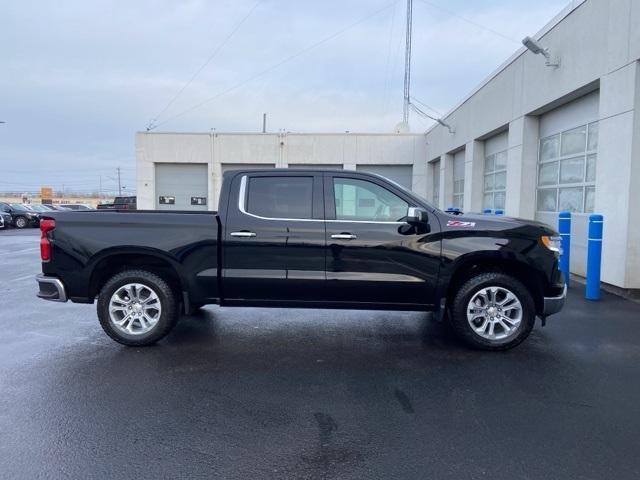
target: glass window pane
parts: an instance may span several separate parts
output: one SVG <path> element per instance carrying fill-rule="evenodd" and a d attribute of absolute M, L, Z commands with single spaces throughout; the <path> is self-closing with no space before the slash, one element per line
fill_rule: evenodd
<path fill-rule="evenodd" d="M 596 150 L 598 146 L 598 122 L 594 122 L 588 126 L 588 139 L 587 150 Z"/>
<path fill-rule="evenodd" d="M 486 191 L 490 191 L 494 189 L 494 174 L 488 174 L 490 175 L 485 175 L 484 180 L 484 190 Z"/>
<path fill-rule="evenodd" d="M 495 169 L 498 170 L 502 170 L 506 169 L 507 165 L 507 151 L 502 151 L 504 152 L 500 152 L 495 155 Z"/>
<path fill-rule="evenodd" d="M 556 211 L 556 199 L 557 189 L 539 189 L 537 197 L 537 211 Z"/>
<path fill-rule="evenodd" d="M 247 199 L 247 211 L 260 216 L 274 218 L 312 218 L 312 191 L 313 177 L 269 177 L 258 177 L 250 178 Z"/>
<path fill-rule="evenodd" d="M 453 207 L 462 209 L 463 205 L 463 195 L 454 195 L 453 200 Z"/>
<path fill-rule="evenodd" d="M 586 147 L 586 126 L 582 126 L 575 129 L 562 133 L 561 148 L 561 155 L 564 156 L 584 152 Z"/>
<path fill-rule="evenodd" d="M 597 154 L 592 154 L 587 156 L 586 175 L 586 182 L 594 182 L 596 178 L 596 166 Z"/>
<path fill-rule="evenodd" d="M 495 176 L 495 189 L 498 190 L 504 190 L 506 187 L 506 172 L 502 172 L 500 173 L 496 173 Z"/>
<path fill-rule="evenodd" d="M 491 155 L 487 157 L 486 156 L 485 165 L 485 173 L 489 173 L 494 171 L 495 167 L 495 155 Z"/>
<path fill-rule="evenodd" d="M 559 135 L 556 135 L 549 137 L 540 140 L 540 160 L 543 161 L 553 159 L 559 157 Z"/>
<path fill-rule="evenodd" d="M 594 211 L 595 199 L 595 187 L 586 187 L 585 198 L 585 212 L 587 213 L 591 213 Z"/>
<path fill-rule="evenodd" d="M 550 162 L 552 163 L 541 164 L 539 167 L 539 172 L 538 185 L 552 185 L 557 184 L 558 176 L 558 162 Z"/>
<path fill-rule="evenodd" d="M 484 195 L 483 200 L 483 208 L 487 208 L 492 209 L 494 208 L 493 203 L 493 193 L 489 193 Z"/>
<path fill-rule="evenodd" d="M 560 167 L 560 183 L 579 183 L 583 181 L 584 175 L 584 157 L 581 156 L 563 160 L 562 159 Z"/>
<path fill-rule="evenodd" d="M 407 215 L 408 203 L 386 189 L 372 182 L 354 179 L 336 178 L 334 182 L 334 190 L 336 209 L 336 219 L 341 220 L 393 221 L 398 221 Z"/>
<path fill-rule="evenodd" d="M 494 208 L 504 209 L 505 207 L 505 199 L 506 195 L 505 192 L 496 192 L 494 198 Z"/>
<path fill-rule="evenodd" d="M 583 187 L 574 187 L 572 188 L 561 188 L 559 191 L 559 211 L 581 212 L 583 205 Z"/>

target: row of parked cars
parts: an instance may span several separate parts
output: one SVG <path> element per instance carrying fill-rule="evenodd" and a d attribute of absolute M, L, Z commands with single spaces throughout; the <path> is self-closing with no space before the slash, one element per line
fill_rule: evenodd
<path fill-rule="evenodd" d="M 54 205 L 48 204 L 30 204 L 10 203 L 0 202 L 0 229 L 5 229 L 11 227 L 21 228 L 34 227 L 39 227 L 40 215 L 51 211 L 72 210 L 94 210 L 91 206 L 83 204 L 58 204 Z"/>

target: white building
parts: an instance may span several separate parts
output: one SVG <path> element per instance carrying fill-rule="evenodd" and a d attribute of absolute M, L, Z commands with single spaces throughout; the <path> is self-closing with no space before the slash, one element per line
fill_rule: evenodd
<path fill-rule="evenodd" d="M 521 48 L 443 118 L 451 129 L 438 125 L 427 131 L 428 178 L 426 195 L 441 207 L 460 206 L 466 211 L 480 211 L 484 208 L 504 208 L 507 215 L 539 220 L 556 226 L 558 210 L 574 211 L 571 270 L 584 276 L 587 219 L 590 211 L 604 214 L 602 280 L 618 287 L 639 289 L 640 282 L 640 0 L 588 0 L 575 1 L 532 38 L 550 52 L 551 62 L 559 56 L 559 66 L 546 66 L 544 56 Z"/>
<path fill-rule="evenodd" d="M 640 0 L 576 0 L 533 37 L 550 52 L 551 64 L 559 56 L 559 66 L 546 66 L 544 57 L 521 48 L 443 118 L 450 128 L 437 125 L 424 134 L 332 134 L 138 133 L 136 138 L 138 207 L 143 208 L 216 208 L 222 173 L 228 169 L 254 167 L 291 167 L 338 168 L 373 171 L 391 178 L 430 198 L 440 207 L 459 206 L 466 211 L 480 211 L 484 208 L 504 208 L 507 215 L 540 220 L 556 226 L 558 210 L 574 211 L 571 271 L 584 276 L 587 216 L 592 211 L 605 215 L 602 280 L 617 287 L 640 289 Z"/>
<path fill-rule="evenodd" d="M 424 134 L 367 134 L 351 133 L 329 134 L 267 133 L 145 133 L 136 135 L 138 208 L 216 209 L 223 173 L 228 170 L 247 168 L 312 168 L 361 170 L 381 174 L 409 188 L 424 192 L 426 188 L 426 144 Z"/>

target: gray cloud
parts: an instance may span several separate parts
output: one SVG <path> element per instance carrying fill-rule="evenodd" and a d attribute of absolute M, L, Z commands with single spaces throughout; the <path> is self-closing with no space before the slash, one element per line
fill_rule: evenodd
<path fill-rule="evenodd" d="M 134 134 L 159 112 L 253 5 L 255 1 L 188 1 L 34 2 L 14 0 L 0 6 L 0 90 L 0 119 L 8 122 L 0 127 L 0 190 L 32 190 L 43 184 L 86 190 L 96 189 L 101 174 L 105 185 L 112 189 L 116 165 L 124 167 L 125 184 L 134 185 Z M 401 116 L 404 1 L 400 0 L 384 11 L 304 55 L 191 112 L 162 125 L 163 130 L 186 130 L 255 131 L 261 126 L 261 112 L 269 112 L 269 129 L 300 131 L 390 131 Z M 439 111 L 446 111 L 518 48 L 518 44 L 466 23 L 427 3 L 435 3 L 517 40 L 536 31 L 564 6 L 565 0 L 542 0 L 533 5 L 523 0 L 452 1 L 414 0 L 413 94 Z M 380 0 L 304 2 L 289 0 L 265 0 L 214 60 L 158 121 L 163 121 L 223 91 L 392 2 Z M 429 124 L 414 115 L 411 128 L 418 132 Z"/>

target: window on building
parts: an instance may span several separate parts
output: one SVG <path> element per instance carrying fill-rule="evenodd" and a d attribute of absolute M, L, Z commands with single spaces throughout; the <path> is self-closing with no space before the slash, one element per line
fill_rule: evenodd
<path fill-rule="evenodd" d="M 273 218 L 312 219 L 312 204 L 313 178 L 296 176 L 286 177 L 270 177 L 250 177 L 249 182 L 246 207 L 248 212 L 262 217 Z"/>
<path fill-rule="evenodd" d="M 370 221 L 399 221 L 407 215 L 409 204 L 390 191 L 372 182 L 354 179 L 340 178 L 334 178 L 334 195 L 337 220 Z"/>
<path fill-rule="evenodd" d="M 505 209 L 506 186 L 507 150 L 504 151 L 489 155 L 485 158 L 484 177 L 484 185 L 483 208 L 494 209 Z"/>
<path fill-rule="evenodd" d="M 462 209 L 464 201 L 464 175 L 465 171 L 464 159 L 464 155 L 455 155 L 453 162 L 453 207 Z"/>
<path fill-rule="evenodd" d="M 191 197 L 191 205 L 194 205 L 203 206 L 207 205 L 207 198 L 205 197 Z"/>
<path fill-rule="evenodd" d="M 440 181 L 440 160 L 432 163 L 432 170 L 433 176 L 432 174 L 433 182 L 432 187 L 433 193 L 432 202 L 434 206 L 439 207 Z"/>
<path fill-rule="evenodd" d="M 159 204 L 164 205 L 174 205 L 175 203 L 175 197 L 173 196 L 159 196 Z"/>
<path fill-rule="evenodd" d="M 571 211 L 588 213 L 594 211 L 595 188 L 598 136 L 598 123 L 595 122 L 540 139 L 539 154 L 537 200 L 537 210 L 543 212 Z"/>

